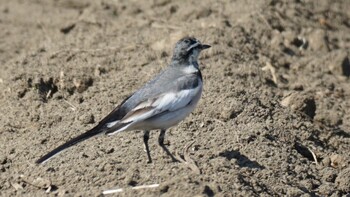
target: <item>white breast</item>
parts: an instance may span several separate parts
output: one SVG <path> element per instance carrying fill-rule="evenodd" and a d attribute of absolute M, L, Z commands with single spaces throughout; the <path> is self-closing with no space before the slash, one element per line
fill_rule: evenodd
<path fill-rule="evenodd" d="M 196 68 L 193 64 L 189 66 L 185 66 L 187 67 L 183 68 L 183 72 L 187 74 L 193 74 L 199 72 L 198 68 Z"/>

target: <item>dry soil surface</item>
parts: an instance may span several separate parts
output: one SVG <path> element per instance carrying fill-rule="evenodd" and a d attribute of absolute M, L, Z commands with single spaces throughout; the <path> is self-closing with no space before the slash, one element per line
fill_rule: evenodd
<path fill-rule="evenodd" d="M 125 188 L 119 195 L 126 196 L 202 196 L 345 196 L 350 194 L 350 54 L 350 0 L 282 0 L 182 1 L 160 0 L 149 1 L 97 0 L 84 1 L 64 0 L 13 0 L 9 1 L 1 0 L 0 7 L 0 171 L 0 196 L 43 196 L 47 195 L 98 196 L 106 189 Z M 181 162 L 173 162 L 157 144 L 158 130 L 151 133 L 150 146 L 153 163 L 148 165 L 142 142 L 143 133 L 139 131 L 120 133 L 113 136 L 98 136 L 73 147 L 43 165 L 35 165 L 34 161 L 51 149 L 94 126 L 126 97 L 155 75 L 169 63 L 174 45 L 178 39 L 187 35 L 193 36 L 213 47 L 201 54 L 200 65 L 205 83 L 203 96 L 196 110 L 184 121 L 167 132 L 166 139 L 170 151 L 179 158 Z M 158 184 L 157 188 L 135 189 L 131 187 Z"/>

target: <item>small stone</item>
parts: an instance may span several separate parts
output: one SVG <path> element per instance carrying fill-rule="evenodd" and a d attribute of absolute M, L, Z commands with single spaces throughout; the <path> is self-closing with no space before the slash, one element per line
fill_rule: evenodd
<path fill-rule="evenodd" d="M 85 91 L 91 86 L 93 85 L 93 79 L 90 77 L 83 77 L 79 78 L 74 78 L 73 81 L 74 86 L 76 90 L 80 93 L 81 93 Z"/>
<path fill-rule="evenodd" d="M 291 108 L 293 110 L 302 112 L 307 115 L 312 119 L 313 119 L 316 113 L 316 104 L 314 99 L 312 95 L 302 94 L 295 92 L 294 92 L 283 98 L 281 102 L 280 100 L 280 103 L 282 106 Z"/>
<path fill-rule="evenodd" d="M 51 186 L 51 181 L 48 179 L 44 179 L 40 177 L 38 177 L 32 181 L 31 184 L 40 188 L 50 188 Z"/>
<path fill-rule="evenodd" d="M 221 118 L 226 121 L 230 119 L 233 119 L 237 117 L 244 109 L 242 102 L 238 101 L 234 99 L 233 99 L 229 102 L 228 106 L 224 107 L 220 114 Z"/>
<path fill-rule="evenodd" d="M 326 34 L 324 30 L 321 29 L 317 29 L 313 31 L 308 35 L 309 44 L 310 48 L 314 51 L 328 51 L 328 46 L 326 40 Z"/>
<path fill-rule="evenodd" d="M 1 155 L 0 158 L 0 164 L 2 164 L 2 165 L 7 163 L 8 162 L 8 158 L 4 155 Z"/>
<path fill-rule="evenodd" d="M 97 77 L 106 72 L 106 70 L 99 64 L 97 65 L 96 66 L 94 71 L 94 75 Z"/>
<path fill-rule="evenodd" d="M 270 43 L 271 41 L 271 46 L 274 48 L 278 49 L 283 42 L 283 37 L 279 31 L 275 30 L 273 30 L 272 33 L 271 37 L 272 36 Z"/>
<path fill-rule="evenodd" d="M 295 83 L 297 84 L 293 84 L 292 83 L 291 88 L 296 91 L 300 91 L 304 90 L 304 86 L 301 84 Z"/>
<path fill-rule="evenodd" d="M 80 120 L 82 124 L 91 124 L 95 122 L 94 117 L 92 114 L 85 114 L 81 116 L 80 115 L 79 120 Z"/>
<path fill-rule="evenodd" d="M 334 154 L 330 156 L 331 165 L 330 163 L 330 165 L 335 168 L 342 167 L 344 160 L 343 162 L 343 157 L 337 154 Z"/>
<path fill-rule="evenodd" d="M 299 184 L 301 184 L 299 185 L 309 190 L 313 190 L 311 189 L 314 188 L 314 185 L 312 181 L 307 179 L 303 180 L 301 180 Z"/>

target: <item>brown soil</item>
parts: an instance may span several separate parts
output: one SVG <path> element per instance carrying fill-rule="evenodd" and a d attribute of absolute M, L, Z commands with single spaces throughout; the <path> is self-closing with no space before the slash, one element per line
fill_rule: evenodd
<path fill-rule="evenodd" d="M 125 196 L 145 195 L 184 196 L 205 195 L 260 196 L 342 196 L 350 193 L 350 30 L 350 4 L 348 0 L 282 1 L 277 0 L 219 1 L 206 0 L 193 2 L 164 0 L 144 1 L 82 1 L 66 0 L 50 1 L 0 0 L 0 114 L 0 135 L 0 196 L 43 196 L 47 194 L 96 196 L 106 189 L 127 188 L 121 194 Z M 171 152 L 186 157 L 187 162 L 173 162 L 157 144 L 158 130 L 151 133 L 150 148 L 154 163 L 148 164 L 142 141 L 142 132 L 125 132 L 112 137 L 100 136 L 84 142 L 68 150 L 43 165 L 37 166 L 33 162 L 51 149 L 92 127 L 125 98 L 167 65 L 170 59 L 175 42 L 184 35 L 191 35 L 213 46 L 200 57 L 205 84 L 203 96 L 195 112 L 182 123 L 168 131 L 166 138 Z M 131 190 L 132 186 L 160 184 L 158 188 Z"/>

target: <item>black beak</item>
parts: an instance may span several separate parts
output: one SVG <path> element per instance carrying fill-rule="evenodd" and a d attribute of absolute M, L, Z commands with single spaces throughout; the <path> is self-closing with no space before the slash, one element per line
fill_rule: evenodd
<path fill-rule="evenodd" d="M 211 47 L 210 45 L 205 44 L 201 44 L 201 50 L 207 49 Z"/>

